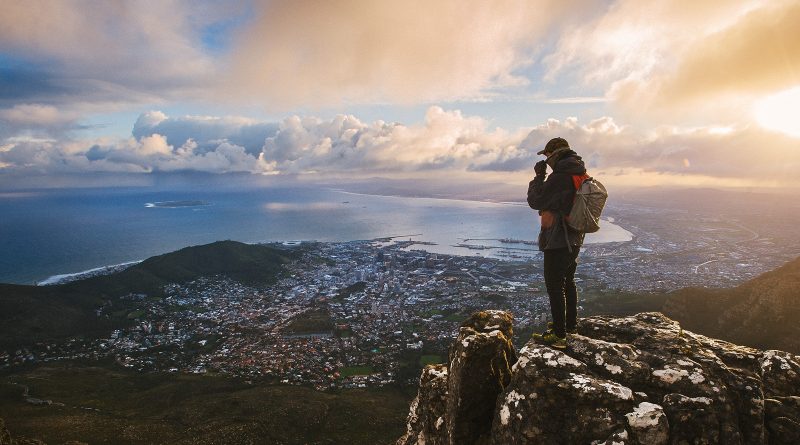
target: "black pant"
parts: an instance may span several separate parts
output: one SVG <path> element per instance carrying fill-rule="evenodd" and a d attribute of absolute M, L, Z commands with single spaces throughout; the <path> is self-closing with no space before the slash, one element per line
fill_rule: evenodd
<path fill-rule="evenodd" d="M 571 252 L 566 248 L 544 250 L 544 274 L 545 282 L 550 301 L 554 332 L 561 337 L 566 336 L 566 331 L 574 329 L 577 324 L 577 290 L 574 280 L 574 276 L 577 265 L 577 259 L 580 248 L 573 246 Z"/>

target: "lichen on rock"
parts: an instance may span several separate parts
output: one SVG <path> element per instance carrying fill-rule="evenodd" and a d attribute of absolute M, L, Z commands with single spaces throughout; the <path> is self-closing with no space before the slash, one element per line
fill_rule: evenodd
<path fill-rule="evenodd" d="M 420 378 L 418 394 L 412 402 L 407 422 L 406 434 L 397 441 L 398 445 L 424 444 L 431 445 L 444 445 L 449 443 L 446 439 L 446 433 L 443 429 L 441 420 L 445 415 L 447 398 L 448 370 L 444 365 L 428 365 L 423 370 Z"/>
<path fill-rule="evenodd" d="M 511 314 L 499 311 L 482 311 L 474 314 L 460 326 L 458 337 L 451 348 L 449 355 L 450 363 L 448 387 L 449 396 L 446 411 L 445 422 L 451 443 L 466 443 L 487 438 L 492 424 L 492 417 L 497 396 L 509 383 L 513 366 L 518 359 L 512 343 L 512 319 Z"/>
<path fill-rule="evenodd" d="M 629 427 L 633 436 L 638 442 L 653 445 L 660 445 L 667 444 L 669 439 L 669 426 L 667 418 L 663 408 L 659 405 L 648 402 L 641 402 L 632 412 L 625 415 L 627 419 Z"/>

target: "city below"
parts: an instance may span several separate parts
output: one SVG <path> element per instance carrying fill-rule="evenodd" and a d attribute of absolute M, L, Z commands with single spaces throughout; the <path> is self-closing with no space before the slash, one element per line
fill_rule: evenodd
<path fill-rule="evenodd" d="M 136 371 L 234 375 L 250 381 L 308 385 L 321 389 L 414 384 L 421 365 L 442 362 L 461 322 L 474 311 L 496 307 L 513 312 L 517 334 L 523 337 L 544 326 L 549 316 L 549 305 L 543 283 L 540 254 L 526 260 L 502 260 L 480 256 L 452 256 L 428 252 L 411 239 L 383 239 L 334 243 L 274 243 L 269 246 L 300 252 L 297 259 L 287 264 L 275 283 L 267 286 L 249 286 L 218 275 L 164 287 L 164 298 L 135 293 L 124 296 L 126 315 L 109 303 L 96 309 L 96 317 L 126 316 L 132 323 L 103 338 L 76 337 L 57 342 L 43 342 L 0 352 L 0 370 L 29 364 L 66 360 L 111 361 Z M 630 242 L 587 244 L 582 250 L 576 279 L 581 292 L 580 309 L 584 314 L 587 298 L 597 300 L 614 294 L 659 295 L 684 287 L 731 287 L 782 264 L 797 251 L 797 243 L 778 237 L 782 228 L 777 224 L 757 232 L 747 221 L 696 217 L 689 223 L 686 211 L 655 210 L 627 205 L 610 208 L 610 219 L 635 235 Z"/>

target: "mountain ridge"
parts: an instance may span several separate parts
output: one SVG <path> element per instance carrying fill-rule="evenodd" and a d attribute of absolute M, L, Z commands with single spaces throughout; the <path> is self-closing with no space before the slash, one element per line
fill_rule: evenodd
<path fill-rule="evenodd" d="M 664 314 L 680 322 L 687 328 L 706 335 L 758 348 L 779 349 L 800 354 L 800 325 L 796 322 L 800 317 L 800 257 L 772 271 L 767 272 L 736 287 L 729 289 L 716 289 L 686 288 L 670 293 L 662 309 Z"/>

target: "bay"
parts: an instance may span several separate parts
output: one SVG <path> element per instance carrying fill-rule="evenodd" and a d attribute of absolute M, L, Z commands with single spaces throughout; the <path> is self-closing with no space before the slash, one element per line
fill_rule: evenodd
<path fill-rule="evenodd" d="M 490 256 L 503 259 L 535 257 L 539 252 L 535 245 L 514 242 L 535 240 L 539 229 L 537 215 L 523 203 L 495 203 L 446 199 L 399 197 L 356 194 L 330 189 L 302 188 L 197 189 L 185 188 L 173 190 L 140 188 L 72 189 L 0 193 L 0 282 L 32 284 L 54 275 L 73 273 L 103 266 L 139 260 L 185 247 L 227 239 L 245 242 L 262 242 L 296 240 L 343 241 L 396 237 L 395 241 L 420 241 L 409 248 L 445 254 Z M 587 243 L 630 241 L 631 234 L 615 224 L 605 222 L 600 232 L 587 236 Z"/>

